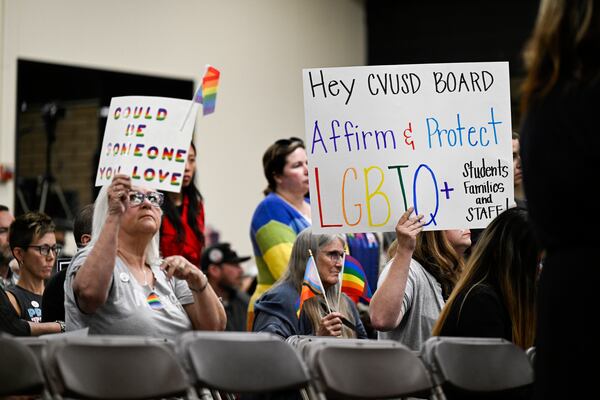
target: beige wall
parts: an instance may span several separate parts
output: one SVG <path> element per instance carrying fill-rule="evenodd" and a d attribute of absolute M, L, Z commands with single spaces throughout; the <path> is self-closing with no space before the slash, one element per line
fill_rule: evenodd
<path fill-rule="evenodd" d="M 215 114 L 196 120 L 196 139 L 199 155 L 199 186 L 206 200 L 207 223 L 221 230 L 222 239 L 232 242 L 240 253 L 251 254 L 251 247 L 248 234 L 250 219 L 255 206 L 261 199 L 265 181 L 262 175 L 261 158 L 266 147 L 277 138 L 304 135 L 301 69 L 310 67 L 364 65 L 366 58 L 366 18 L 363 0 L 126 0 L 83 1 L 79 0 L 0 0 L 0 62 L 0 163 L 14 163 L 15 130 L 16 60 L 22 58 L 37 61 L 197 80 L 207 63 L 217 66 L 222 72 Z M 13 184 L 0 184 L 0 202 L 13 206 Z"/>

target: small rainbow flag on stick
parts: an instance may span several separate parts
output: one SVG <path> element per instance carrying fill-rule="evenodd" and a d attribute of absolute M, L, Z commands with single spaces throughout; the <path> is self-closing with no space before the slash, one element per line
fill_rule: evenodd
<path fill-rule="evenodd" d="M 305 301 L 317 295 L 323 295 L 329 312 L 331 312 L 317 268 L 311 251 L 309 250 L 310 255 L 307 262 L 298 305 L 297 306 L 297 314 L 299 317 Z"/>
<path fill-rule="evenodd" d="M 195 100 L 203 105 L 203 115 L 207 115 L 213 113 L 215 109 L 217 93 L 220 75 L 220 71 L 212 66 L 207 65 L 206 71 L 202 79 L 201 91 L 199 89 Z"/>
<path fill-rule="evenodd" d="M 216 98 L 220 75 L 220 71 L 212 66 L 207 64 L 201 83 L 197 89 L 192 101 L 181 126 L 180 131 L 183 129 L 190 115 L 192 108 L 195 103 L 203 104 L 203 116 L 214 112 L 216 103 Z"/>
<path fill-rule="evenodd" d="M 360 300 L 368 304 L 370 302 L 372 295 L 365 272 L 359 261 L 347 254 L 344 258 L 341 280 L 341 291 L 349 297 L 356 303 Z"/>

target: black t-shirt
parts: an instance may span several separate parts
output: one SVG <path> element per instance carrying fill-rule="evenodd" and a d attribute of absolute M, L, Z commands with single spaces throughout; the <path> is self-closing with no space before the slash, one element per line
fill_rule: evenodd
<path fill-rule="evenodd" d="M 24 320 L 36 323 L 42 322 L 42 296 L 27 290 L 19 286 L 13 286 L 7 289 L 7 290 L 15 296 L 20 308 L 20 318 Z"/>
<path fill-rule="evenodd" d="M 0 332 L 4 332 L 16 336 L 30 336 L 30 328 L 27 322 L 19 318 L 3 288 L 0 288 Z"/>
<path fill-rule="evenodd" d="M 441 336 L 484 337 L 503 338 L 512 342 L 512 325 L 508 311 L 497 291 L 487 284 L 478 284 L 470 290 L 466 290 L 458 295 L 440 333 Z M 468 294 L 465 299 L 466 292 Z"/>
<path fill-rule="evenodd" d="M 67 268 L 63 268 L 62 270 L 52 276 L 48 282 L 45 288 L 42 299 L 42 322 L 53 322 L 58 320 L 63 321 L 65 320 L 65 311 L 64 304 L 65 300 L 64 285 Z"/>
<path fill-rule="evenodd" d="M 227 317 L 226 331 L 246 331 L 247 327 L 247 312 L 249 300 L 249 296 L 239 291 L 231 290 L 230 293 L 230 297 L 228 301 L 224 301 L 224 306 Z"/>

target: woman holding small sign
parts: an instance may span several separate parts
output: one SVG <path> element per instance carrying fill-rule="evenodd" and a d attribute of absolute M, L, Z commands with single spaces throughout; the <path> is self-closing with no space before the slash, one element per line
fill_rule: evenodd
<path fill-rule="evenodd" d="M 158 236 L 161 220 L 162 193 L 148 189 L 132 186 L 130 176 L 116 175 L 110 185 L 102 188 L 95 203 L 91 243 L 75 256 L 68 269 L 65 284 L 65 309 L 67 330 L 89 327 L 90 334 L 109 334 L 138 335 L 174 339 L 181 333 L 190 330 L 224 330 L 226 321 L 226 315 L 222 304 L 208 283 L 207 277 L 187 259 L 177 255 L 160 259 L 158 251 Z"/>
<path fill-rule="evenodd" d="M 252 218 L 250 233 L 258 270 L 257 287 L 250 301 L 248 313 L 248 330 L 252 329 L 254 302 L 278 280 L 286 270 L 294 241 L 299 232 L 311 225 L 311 216 L 310 205 L 307 196 L 309 189 L 308 162 L 303 140 L 295 137 L 278 140 L 267 149 L 263 156 L 263 170 L 269 186 L 264 191 L 265 197 L 257 207 Z"/>
<path fill-rule="evenodd" d="M 298 235 L 293 246 L 288 267 L 284 274 L 255 304 L 255 316 L 253 331 L 273 333 L 285 338 L 295 335 L 308 335 L 359 338 L 367 338 L 367 334 L 361 320 L 355 303 L 341 291 L 340 273 L 344 260 L 346 241 L 344 235 L 320 234 L 313 234 L 311 228 L 307 228 Z"/>

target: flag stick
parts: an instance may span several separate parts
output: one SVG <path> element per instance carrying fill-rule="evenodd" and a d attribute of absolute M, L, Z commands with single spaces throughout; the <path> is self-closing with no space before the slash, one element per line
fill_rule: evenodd
<path fill-rule="evenodd" d="M 204 77 L 205 77 L 209 67 L 209 64 L 207 64 L 206 63 L 204 72 L 200 81 L 200 84 L 194 93 L 194 96 L 187 111 L 186 115 L 180 128 L 180 131 L 182 131 L 189 117 L 193 107 L 196 102 L 197 97 L 199 92 L 201 93 L 203 89 Z"/>
<path fill-rule="evenodd" d="M 345 247 L 342 259 L 342 267 L 340 273 L 339 283 L 339 287 L 337 303 L 338 310 L 342 309 L 341 308 L 340 305 L 342 290 L 343 282 L 343 278 L 345 266 L 345 260 L 348 249 L 346 248 Z"/>
<path fill-rule="evenodd" d="M 317 270 L 317 276 L 319 280 L 320 285 L 323 290 L 323 295 L 329 313 L 331 313 L 332 312 L 326 295 L 325 288 L 320 277 L 319 271 L 318 270 L 317 265 L 313 256 L 311 249 L 307 250 L 309 251 L 310 259 L 312 260 L 313 264 Z"/>
<path fill-rule="evenodd" d="M 191 112 L 196 102 L 196 96 L 198 92 L 202 90 L 202 82 L 194 94 L 194 98 L 191 100 L 190 105 L 186 113 L 185 117 L 181 126 L 179 130 L 182 131 L 189 118 Z"/>

